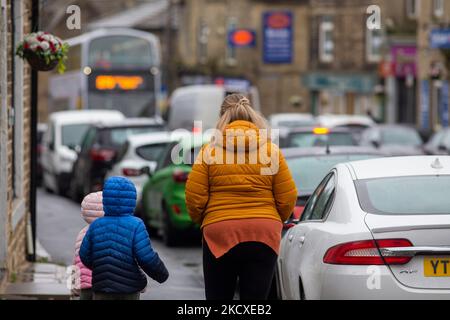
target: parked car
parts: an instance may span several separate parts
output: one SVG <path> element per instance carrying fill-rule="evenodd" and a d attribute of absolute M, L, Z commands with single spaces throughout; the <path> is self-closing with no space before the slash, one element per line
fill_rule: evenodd
<path fill-rule="evenodd" d="M 79 150 L 78 157 L 73 167 L 72 177 L 70 185 L 70 192 L 71 198 L 77 201 L 87 194 L 94 191 L 102 190 L 104 181 L 107 171 L 111 169 L 118 159 L 119 153 L 129 136 L 137 134 L 163 131 L 165 127 L 161 119 L 137 118 L 129 118 L 121 121 L 106 123 L 94 124 L 87 131 Z"/>
<path fill-rule="evenodd" d="M 295 129 L 306 127 L 314 127 L 316 123 L 315 117 L 311 114 L 305 113 L 278 113 L 276 114 L 272 114 L 268 119 L 271 129 L 275 129 L 279 131 L 277 132 L 273 132 L 273 138 L 277 138 L 281 141 L 285 140 L 290 130 Z M 274 143 L 277 141 L 273 139 Z M 276 134 L 278 133 L 278 137 Z"/>
<path fill-rule="evenodd" d="M 82 138 L 92 123 L 105 123 L 111 121 L 120 121 L 125 119 L 124 115 L 118 111 L 100 110 L 74 110 L 57 112 L 51 114 L 48 121 L 48 128 L 43 138 L 41 158 L 41 162 L 43 173 L 43 185 L 45 189 L 62 195 L 68 191 L 73 165 L 77 158 L 77 154 L 76 150 L 80 146 Z"/>
<path fill-rule="evenodd" d="M 280 140 L 280 146 L 283 148 L 306 148 L 326 146 L 356 146 L 357 142 L 355 139 L 351 130 L 344 128 L 340 128 L 330 129 L 322 127 L 315 127 L 313 128 L 303 128 L 290 130 L 284 139 Z"/>
<path fill-rule="evenodd" d="M 333 167 L 340 163 L 382 157 L 383 155 L 374 148 L 367 147 L 343 146 L 335 146 L 328 149 L 322 147 L 308 148 L 298 148 L 284 149 L 283 154 L 296 184 L 298 192 L 298 199 L 293 218 L 298 219 L 303 211 L 305 205 L 314 191 L 321 181 Z"/>
<path fill-rule="evenodd" d="M 424 149 L 423 147 L 425 153 L 431 155 L 449 155 L 450 153 L 450 129 L 444 129 L 435 133 L 424 146 Z"/>
<path fill-rule="evenodd" d="M 339 164 L 324 178 L 308 201 L 299 223 L 288 231 L 282 240 L 278 264 L 282 298 L 289 299 L 450 299 L 450 268 L 446 268 L 450 251 L 450 198 L 447 193 L 450 182 L 450 156 L 417 156 L 375 159 Z"/>
<path fill-rule="evenodd" d="M 372 118 L 368 116 L 360 115 L 342 115 L 326 114 L 317 117 L 317 121 L 318 125 L 332 129 L 339 128 L 345 128 L 349 129 L 352 133 L 356 141 L 359 141 L 363 131 L 376 125 Z"/>
<path fill-rule="evenodd" d="M 188 213 L 185 202 L 185 185 L 195 159 L 203 144 L 208 143 L 210 139 L 207 135 L 193 134 L 184 137 L 178 141 L 174 142 L 167 147 L 162 158 L 158 163 L 155 172 L 149 179 L 145 185 L 142 194 L 143 213 L 144 219 L 148 227 L 163 237 L 164 243 L 168 246 L 172 246 L 176 245 L 185 237 L 191 235 L 199 234 L 198 226 L 192 221 Z M 179 152 L 175 152 L 176 156 L 175 163 L 173 160 L 173 151 L 176 147 L 180 148 Z"/>
<path fill-rule="evenodd" d="M 185 129 L 195 132 L 199 132 L 201 127 L 194 127 L 194 121 L 202 121 L 202 130 L 215 128 L 216 122 L 220 112 L 220 108 L 226 95 L 230 93 L 226 91 L 226 87 L 215 85 L 195 85 L 191 86 L 187 86 L 176 89 L 171 96 L 168 121 L 168 127 L 170 130 Z M 244 93 L 250 98 L 252 105 L 255 110 L 260 111 L 259 98 L 257 91 L 250 88 L 249 91 Z"/>
<path fill-rule="evenodd" d="M 271 128 L 275 128 L 279 129 L 284 128 L 288 128 L 293 129 L 303 127 L 311 127 L 315 125 L 316 121 L 313 115 L 308 113 L 278 113 L 276 114 L 272 114 L 268 119 Z"/>
<path fill-rule="evenodd" d="M 140 134 L 129 136 L 127 141 L 117 155 L 116 162 L 108 172 L 106 177 L 117 176 L 124 176 L 131 180 L 135 185 L 137 193 L 137 206 L 136 211 L 140 216 L 142 207 L 141 203 L 143 186 L 147 182 L 149 175 L 152 175 L 158 162 L 162 157 L 164 152 L 167 147 L 174 139 L 174 134 L 169 132 L 153 132 L 155 133 Z"/>
<path fill-rule="evenodd" d="M 37 184 L 40 185 L 42 184 L 43 174 L 41 159 L 43 147 L 43 137 L 48 127 L 46 123 L 39 123 L 37 127 L 37 155 L 36 160 L 37 158 L 37 163 L 36 174 Z"/>
<path fill-rule="evenodd" d="M 380 126 L 373 127 L 363 132 L 360 143 L 365 146 L 374 146 L 386 155 L 391 156 L 424 155 L 423 146 L 423 142 L 418 132 L 415 128 L 403 125 L 378 125 Z"/>
<path fill-rule="evenodd" d="M 286 149 L 282 151 L 297 187 L 298 193 L 297 202 L 293 214 L 289 220 L 284 223 L 283 235 L 298 222 L 304 210 L 306 204 L 316 188 L 333 167 L 340 163 L 344 163 L 352 161 L 363 160 L 383 157 L 383 155 L 374 148 L 364 147 L 345 146 L 343 147 L 330 147 L 328 150 L 322 147 L 310 148 L 304 148 Z M 279 272 L 276 272 L 272 286 L 270 296 L 272 300 L 281 298 L 280 283 Z"/>

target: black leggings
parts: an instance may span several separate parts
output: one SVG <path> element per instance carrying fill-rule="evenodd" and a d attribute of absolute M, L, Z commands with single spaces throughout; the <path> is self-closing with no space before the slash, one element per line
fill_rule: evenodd
<path fill-rule="evenodd" d="M 234 296 L 237 283 L 239 278 L 239 294 L 241 300 L 267 300 L 269 293 L 273 277 L 277 259 L 277 254 L 268 246 L 259 242 L 250 242 L 240 243 L 223 256 L 218 259 L 214 257 L 207 245 L 206 241 L 203 241 L 203 264 L 206 300 L 232 300 Z"/>

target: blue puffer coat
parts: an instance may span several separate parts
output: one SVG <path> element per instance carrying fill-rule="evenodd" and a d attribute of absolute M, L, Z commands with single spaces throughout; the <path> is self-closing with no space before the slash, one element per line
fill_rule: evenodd
<path fill-rule="evenodd" d="M 112 177 L 105 182 L 103 192 L 103 205 L 105 216 L 94 221 L 91 225 L 82 242 L 79 254 L 83 264 L 93 271 L 92 286 L 94 292 L 113 293 L 134 293 L 142 291 L 147 285 L 146 277 L 139 267 L 149 276 L 160 283 L 166 281 L 168 277 L 168 271 L 156 252 L 152 248 L 148 233 L 141 219 L 133 216 L 136 203 L 136 191 L 132 182 L 126 178 Z"/>

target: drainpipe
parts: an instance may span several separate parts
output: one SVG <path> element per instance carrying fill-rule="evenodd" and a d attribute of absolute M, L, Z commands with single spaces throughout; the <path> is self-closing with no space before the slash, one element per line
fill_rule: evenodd
<path fill-rule="evenodd" d="M 31 132 L 30 141 L 31 166 L 30 170 L 31 174 L 29 201 L 30 209 L 31 235 L 32 243 L 32 252 L 29 253 L 29 260 L 35 263 L 36 259 L 36 197 L 37 181 L 36 177 L 37 167 L 37 128 L 38 114 L 37 110 L 38 106 L 38 75 L 36 70 L 32 70 L 31 79 L 31 122 L 30 134 Z M 39 0 L 32 0 L 32 27 L 35 32 L 39 25 Z"/>

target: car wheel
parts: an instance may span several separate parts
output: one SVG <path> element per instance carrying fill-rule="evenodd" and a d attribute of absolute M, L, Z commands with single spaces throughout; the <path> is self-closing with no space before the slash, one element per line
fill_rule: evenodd
<path fill-rule="evenodd" d="M 53 194 L 54 192 L 49 186 L 47 182 L 48 176 L 46 180 L 45 176 L 44 175 L 43 182 L 43 187 L 47 193 Z"/>
<path fill-rule="evenodd" d="M 166 206 L 163 206 L 162 233 L 163 242 L 167 245 L 165 246 L 171 247 L 176 246 L 178 243 L 178 236 L 177 231 L 174 227 L 171 221 L 168 213 L 165 207 Z"/>
<path fill-rule="evenodd" d="M 81 194 L 77 185 L 76 180 L 73 179 L 70 184 L 69 191 L 69 196 L 73 201 L 78 203 L 81 202 Z"/>
<path fill-rule="evenodd" d="M 66 182 L 65 181 L 64 182 L 62 177 L 58 176 L 56 179 L 57 183 L 57 187 L 58 189 L 56 193 L 61 196 L 64 197 L 66 196 L 68 192 L 67 187 L 64 187 Z"/>
<path fill-rule="evenodd" d="M 138 207 L 137 209 L 139 213 L 135 212 L 135 216 L 137 216 L 142 219 L 149 235 L 152 238 L 158 235 L 158 229 L 150 225 L 149 221 L 149 217 L 147 215 L 142 202 L 144 201 L 142 200 L 141 199 L 141 203 L 138 210 Z"/>
<path fill-rule="evenodd" d="M 301 278 L 299 278 L 299 292 L 300 300 L 306 300 L 306 296 L 304 290 L 303 284 Z"/>
<path fill-rule="evenodd" d="M 82 190 L 82 197 L 83 197 L 91 193 L 91 186 L 90 182 L 86 179 L 83 181 Z"/>
<path fill-rule="evenodd" d="M 281 300 L 278 293 L 277 281 L 276 272 L 278 271 L 275 271 L 275 273 L 273 277 L 272 282 L 269 293 L 268 298 L 269 301 L 272 301 Z"/>

